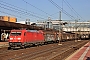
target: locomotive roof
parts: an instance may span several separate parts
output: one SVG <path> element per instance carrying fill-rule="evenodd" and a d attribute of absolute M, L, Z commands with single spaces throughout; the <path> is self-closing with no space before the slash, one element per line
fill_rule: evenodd
<path fill-rule="evenodd" d="M 39 30 L 27 30 L 27 32 L 39 32 L 43 33 L 43 31 Z"/>
<path fill-rule="evenodd" d="M 36 30 L 27 30 L 27 32 L 39 32 Z"/>
<path fill-rule="evenodd" d="M 38 32 L 38 30 L 25 30 L 28 32 Z M 21 30 L 11 30 L 14 31 L 23 31 Z"/>

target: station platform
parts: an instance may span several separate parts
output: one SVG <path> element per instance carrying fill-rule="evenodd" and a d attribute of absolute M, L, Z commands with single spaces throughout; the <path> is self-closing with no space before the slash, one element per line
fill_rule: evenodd
<path fill-rule="evenodd" d="M 0 42 L 0 48 L 4 47 L 8 47 L 8 42 Z"/>
<path fill-rule="evenodd" d="M 89 42 L 86 44 L 81 48 L 74 53 L 66 59 L 64 60 L 90 60 L 90 42 Z"/>

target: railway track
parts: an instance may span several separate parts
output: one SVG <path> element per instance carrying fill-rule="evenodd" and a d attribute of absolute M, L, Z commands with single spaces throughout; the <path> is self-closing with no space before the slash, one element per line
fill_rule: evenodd
<path fill-rule="evenodd" d="M 75 49 L 79 49 L 77 48 L 75 48 L 76 47 L 75 45 L 73 46 L 74 45 L 70 45 L 75 43 L 70 43 L 72 44 L 68 44 L 68 47 L 67 44 L 63 45 L 62 47 L 58 46 L 55 48 L 52 49 L 54 50 L 50 50 L 39 54 L 34 55 L 33 57 L 29 57 L 29 56 L 25 59 L 23 60 L 52 60 L 50 59 L 54 60 L 52 59 L 56 57 L 57 59 L 56 55 L 57 56 L 61 55 L 61 57 L 59 57 L 59 60 L 63 59 L 65 58 L 65 54 L 63 58 L 62 58 L 62 54 L 72 49 L 71 47 L 74 47 L 74 48 Z M 83 42 L 77 45 L 78 47 L 78 45 L 83 44 Z M 56 58 L 55 60 L 57 60 Z M 63 49 L 63 47 L 64 47 L 64 48 Z M 67 48 L 68 48 L 68 49 L 67 50 Z M 61 59 L 60 59 L 60 58 L 61 58 Z"/>
<path fill-rule="evenodd" d="M 84 41 L 86 42 L 82 42 L 71 47 L 58 55 L 54 57 L 52 57 L 54 58 L 49 60 L 64 60 L 66 58 L 78 49 L 80 48 L 88 42 L 89 41 Z"/>
<path fill-rule="evenodd" d="M 62 46 L 59 46 L 57 44 L 49 44 L 49 45 L 40 46 L 40 47 L 32 47 L 32 48 L 27 48 L 27 49 L 20 49 L 20 50 L 15 50 L 14 52 L 13 50 L 8 51 L 9 53 L 7 54 L 7 52 L 4 53 L 3 51 L 3 57 L 4 57 L 4 59 L 2 58 L 2 54 L 0 54 L 0 58 L 3 60 L 5 59 L 5 60 L 7 59 L 7 60 L 53 60 L 54 59 L 55 60 L 56 58 L 65 58 L 63 53 L 62 53 L 69 52 L 70 49 L 71 51 L 79 48 L 78 47 L 76 47 L 77 44 L 79 46 L 80 44 L 84 44 L 89 41 L 80 41 L 80 42 L 74 42 L 74 41 L 64 42 L 62 43 L 63 45 Z M 62 55 L 62 56 L 59 56 L 59 55 Z M 67 55 L 68 53 L 66 53 Z M 72 49 L 72 48 L 74 48 Z M 59 57 L 58 56 L 59 56 Z"/>

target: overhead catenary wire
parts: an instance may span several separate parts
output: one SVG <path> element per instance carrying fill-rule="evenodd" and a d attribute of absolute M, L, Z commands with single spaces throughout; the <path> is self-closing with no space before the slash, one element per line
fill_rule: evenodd
<path fill-rule="evenodd" d="M 26 15 L 35 17 L 39 18 L 44 19 L 44 18 L 39 17 L 35 15 L 28 13 L 24 12 L 26 11 L 19 10 L 15 8 L 8 6 L 0 3 L 2 5 L 4 5 L 4 7 L 0 6 L 2 8 L 13 12 L 17 13 L 21 15 Z M 5 6 L 9 7 L 7 8 L 5 8 Z M 15 10 L 12 10 L 13 8 Z M 11 7 L 12 9 L 10 9 Z"/>
<path fill-rule="evenodd" d="M 49 15 L 48 18 L 49 16 L 52 17 L 52 15 L 46 12 L 35 6 L 24 0 L 22 0 L 22 1 L 31 6 L 44 13 L 47 15 Z"/>
<path fill-rule="evenodd" d="M 45 16 L 31 11 L 29 10 L 27 10 L 23 8 L 10 4 L 6 2 L 0 0 L 2 2 L 6 4 L 17 8 L 20 9 L 25 10 L 23 11 L 29 12 L 35 14 L 42 16 Z M 46 15 L 46 17 L 47 17 L 47 16 Z"/>
<path fill-rule="evenodd" d="M 1 2 L 0 3 L 1 3 L 1 5 L 3 5 L 3 6 L 7 6 L 7 8 L 15 10 L 20 13 L 19 14 L 22 13 L 21 15 L 23 14 L 23 15 L 26 14 L 33 17 L 40 18 L 40 19 L 46 19 L 41 17 L 42 17 L 36 16 L 34 12 L 32 12 L 33 14 L 30 13 L 32 11 L 28 11 L 28 12 L 25 11 L 25 9 L 22 8 L 19 8 L 19 7 L 12 5 L 5 2 L 4 2 L 0 0 Z M 1 2 L 3 2 L 2 4 Z M 10 5 L 9 7 L 8 5 Z M 13 6 L 12 8 L 11 6 Z M 7 4 L 7 5 L 4 4 Z M 3 3 L 5 3 L 3 4 Z"/>
<path fill-rule="evenodd" d="M 84 18 L 80 16 L 80 15 L 70 4 L 67 0 L 63 0 L 66 4 L 76 16 L 81 18 L 85 20 Z"/>
<path fill-rule="evenodd" d="M 63 1 L 70 9 L 77 17 L 77 14 L 76 14 L 71 6 L 67 4 L 66 0 L 63 0 Z"/>
<path fill-rule="evenodd" d="M 0 11 L 2 13 L 10 15 L 16 17 L 23 19 L 25 19 L 23 17 L 16 15 L 12 14 L 2 11 Z"/>
<path fill-rule="evenodd" d="M 74 17 L 68 13 L 62 8 L 53 1 L 51 0 L 47 0 L 54 5 L 54 6 L 60 10 L 65 14 L 72 19 L 76 20 L 75 19 L 75 17 Z"/>
<path fill-rule="evenodd" d="M 0 5 L 0 8 L 5 9 L 16 13 L 23 14 L 20 12 L 19 11 L 13 10 L 9 8 L 3 7 L 2 5 Z M 1 3 L 0 3 L 1 4 Z"/>
<path fill-rule="evenodd" d="M 70 4 L 67 0 L 63 0 L 67 5 L 74 13 L 77 17 L 79 17 L 83 20 L 86 20 L 82 17 L 81 17 L 79 13 L 75 11 L 75 10 Z M 81 25 L 82 24 L 78 25 L 78 27 L 77 28 L 81 26 Z M 80 20 L 80 19 L 79 18 L 79 20 Z M 75 19 L 75 21 L 76 21 L 76 20 Z M 83 22 L 84 22 L 85 21 L 83 21 Z"/>

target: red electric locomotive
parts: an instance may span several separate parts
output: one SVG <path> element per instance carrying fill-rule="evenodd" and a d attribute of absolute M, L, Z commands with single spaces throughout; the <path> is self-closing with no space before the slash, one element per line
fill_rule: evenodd
<path fill-rule="evenodd" d="M 44 36 L 42 31 L 40 30 L 41 31 L 33 30 L 11 30 L 9 40 L 9 45 L 10 49 L 12 47 L 24 47 L 31 44 L 39 43 L 44 42 Z"/>

